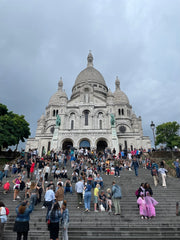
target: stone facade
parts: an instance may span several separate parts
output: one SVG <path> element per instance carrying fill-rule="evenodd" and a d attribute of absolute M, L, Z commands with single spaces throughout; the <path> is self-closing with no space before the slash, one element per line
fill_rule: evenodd
<path fill-rule="evenodd" d="M 26 146 L 26 150 L 37 148 L 41 154 L 43 150 L 47 151 L 56 148 L 53 150 L 61 150 L 70 145 L 76 148 L 83 147 L 97 148 L 99 151 L 107 147 L 111 148 L 115 147 L 117 152 L 122 149 L 137 149 L 141 148 L 146 149 L 151 148 L 151 143 L 149 137 L 143 136 L 142 123 L 141 117 L 137 117 L 133 112 L 127 96 L 120 88 L 120 82 L 117 76 L 115 83 L 115 92 L 113 93 L 108 88 L 104 79 L 100 72 L 93 67 L 93 57 L 90 52 L 87 58 L 87 66 L 77 77 L 73 87 L 71 97 L 69 100 L 63 88 L 63 82 L 61 78 L 58 84 L 58 90 L 50 99 L 45 111 L 45 115 L 42 115 L 38 122 L 35 138 L 28 138 Z M 115 118 L 115 126 L 113 131 L 111 124 L 111 115 L 113 114 Z M 61 122 L 60 126 L 56 127 L 56 118 L 58 114 L 60 116 Z M 113 138 L 118 140 L 116 146 L 114 146 L 114 142 Z M 114 130 L 116 136 L 112 135 Z"/>

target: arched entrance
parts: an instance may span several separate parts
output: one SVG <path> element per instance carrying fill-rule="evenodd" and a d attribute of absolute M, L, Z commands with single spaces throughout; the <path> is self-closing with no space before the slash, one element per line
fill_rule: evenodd
<path fill-rule="evenodd" d="M 90 142 L 87 140 L 82 140 L 79 145 L 80 148 L 85 148 L 90 149 Z"/>
<path fill-rule="evenodd" d="M 69 140 L 65 140 L 62 145 L 62 149 L 65 150 L 69 149 L 69 148 L 73 147 L 73 143 L 72 140 L 68 139 Z"/>
<path fill-rule="evenodd" d="M 108 146 L 106 141 L 105 140 L 101 140 L 97 142 L 97 152 L 104 152 L 105 148 Z"/>

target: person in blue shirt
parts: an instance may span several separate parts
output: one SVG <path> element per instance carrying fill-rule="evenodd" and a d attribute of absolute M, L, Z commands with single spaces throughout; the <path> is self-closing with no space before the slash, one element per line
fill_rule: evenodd
<path fill-rule="evenodd" d="M 29 225 L 30 215 L 33 210 L 33 206 L 32 203 L 30 206 L 28 201 L 24 201 L 16 207 L 16 211 L 17 215 L 15 222 L 13 231 L 17 232 L 17 240 L 21 240 L 22 235 L 23 235 L 23 239 L 25 240 L 29 239 L 28 238 Z"/>
<path fill-rule="evenodd" d="M 173 164 L 176 170 L 176 174 L 177 178 L 180 178 L 180 168 L 179 159 L 176 159 L 176 162 L 175 160 Z"/>
<path fill-rule="evenodd" d="M 53 190 L 53 185 L 50 185 L 48 190 L 46 191 L 45 196 L 45 206 L 41 207 L 44 208 L 45 208 L 46 205 L 47 208 L 46 221 L 48 220 L 48 216 L 49 212 L 51 209 L 52 205 L 55 201 L 55 194 Z"/>

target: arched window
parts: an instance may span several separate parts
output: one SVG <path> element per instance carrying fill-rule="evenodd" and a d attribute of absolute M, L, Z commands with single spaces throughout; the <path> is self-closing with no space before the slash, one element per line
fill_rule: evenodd
<path fill-rule="evenodd" d="M 85 121 L 85 126 L 88 126 L 88 119 L 89 111 L 87 110 L 84 111 Z"/>
<path fill-rule="evenodd" d="M 118 109 L 118 114 L 121 115 L 121 109 Z"/>
<path fill-rule="evenodd" d="M 125 139 L 124 144 L 124 149 L 127 150 L 127 141 Z"/>
<path fill-rule="evenodd" d="M 50 151 L 51 142 L 49 140 L 48 145 L 48 150 L 46 151 Z"/>
<path fill-rule="evenodd" d="M 84 101 L 85 103 L 89 103 L 89 89 L 87 88 L 85 88 L 84 93 L 85 91 L 84 97 Z"/>
<path fill-rule="evenodd" d="M 75 129 L 74 128 L 74 120 L 71 120 L 71 130 Z"/>
<path fill-rule="evenodd" d="M 55 110 L 53 110 L 53 116 L 55 116 Z"/>
<path fill-rule="evenodd" d="M 99 128 L 102 129 L 102 120 L 99 120 Z"/>
<path fill-rule="evenodd" d="M 124 115 L 124 109 L 122 109 L 122 115 Z"/>
<path fill-rule="evenodd" d="M 56 117 L 58 114 L 58 110 L 56 110 Z"/>

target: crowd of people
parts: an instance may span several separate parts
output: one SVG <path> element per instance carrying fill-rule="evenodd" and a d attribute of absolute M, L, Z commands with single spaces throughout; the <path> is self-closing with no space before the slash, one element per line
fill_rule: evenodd
<path fill-rule="evenodd" d="M 29 215 L 37 205 L 43 201 L 43 208 L 47 208 L 46 220 L 50 234 L 50 239 L 58 239 L 59 227 L 61 223 L 62 235 L 64 240 L 68 240 L 69 213 L 65 199 L 67 192 L 71 194 L 77 193 L 77 209 L 81 208 L 84 201 L 84 212 L 88 212 L 92 211 L 90 204 L 93 198 L 94 212 L 100 212 L 104 211 L 112 213 L 112 206 L 114 206 L 114 215 L 121 215 L 120 200 L 122 196 L 120 187 L 113 179 L 112 186 L 105 189 L 104 183 L 102 175 L 113 175 L 114 179 L 120 177 L 120 174 L 123 169 L 130 171 L 134 170 L 138 178 L 138 169 L 141 164 L 143 168 L 150 169 L 154 180 L 154 184 L 156 187 L 159 181 L 158 177 L 159 173 L 161 174 L 163 187 L 166 187 L 165 176 L 168 171 L 164 168 L 163 161 L 159 169 L 157 164 L 146 157 L 141 150 L 135 150 L 125 154 L 123 151 L 117 154 L 115 150 L 106 149 L 103 153 L 98 153 L 82 148 L 78 150 L 70 148 L 65 151 L 52 151 L 40 158 L 36 149 L 28 152 L 26 158 L 22 154 L 21 158 L 11 164 L 6 164 L 3 171 L 0 171 L 0 180 L 2 184 L 3 176 L 6 181 L 3 186 L 5 195 L 10 189 L 10 184 L 8 179 L 8 175 L 14 176 L 13 184 L 14 184 L 13 190 L 14 192 L 12 201 L 16 201 L 22 197 L 21 191 L 24 192 L 23 202 L 16 207 L 17 218 L 15 222 L 14 229 L 17 233 L 17 240 L 21 239 L 21 236 L 24 235 L 24 239 L 27 239 L 29 227 Z M 155 216 L 155 207 L 158 203 L 152 196 L 152 190 L 147 183 L 141 185 L 136 196 L 141 218 L 151 218 Z M 70 162 L 71 171 L 67 171 L 66 165 Z M 23 224 L 19 224 L 22 220 Z"/>

